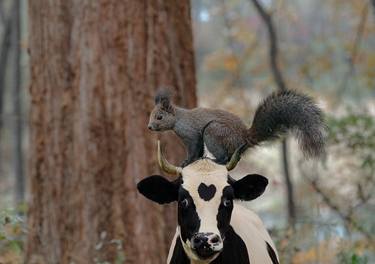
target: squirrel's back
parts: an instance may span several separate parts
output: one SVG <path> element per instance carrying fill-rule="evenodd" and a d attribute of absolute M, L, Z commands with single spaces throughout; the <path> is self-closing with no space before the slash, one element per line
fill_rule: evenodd
<path fill-rule="evenodd" d="M 244 131 L 248 129 L 247 127 L 241 119 L 237 116 L 229 112 L 220 109 L 216 109 L 199 107 L 191 110 L 191 114 L 194 119 L 202 121 L 203 126 L 207 125 L 208 122 L 214 121 L 222 123 L 227 125 L 233 128 L 234 129 L 242 130 Z"/>

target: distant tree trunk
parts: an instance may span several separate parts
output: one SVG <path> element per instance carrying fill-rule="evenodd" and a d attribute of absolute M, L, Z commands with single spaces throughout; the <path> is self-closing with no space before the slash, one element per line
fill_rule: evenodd
<path fill-rule="evenodd" d="M 287 139 L 283 139 L 282 142 L 282 146 L 281 150 L 284 175 L 287 193 L 287 199 L 288 219 L 290 227 L 295 228 L 296 214 L 294 198 L 294 188 L 292 180 L 290 175 L 289 162 L 288 143 Z"/>
<path fill-rule="evenodd" d="M 10 43 L 11 30 L 12 22 L 11 16 L 10 16 L 4 19 L 4 21 L 3 26 L 4 30 L 0 44 L 0 132 L 2 127 L 3 121 L 3 107 L 5 91 L 5 80 L 7 65 L 9 55 Z"/>
<path fill-rule="evenodd" d="M 20 0 L 14 0 L 14 8 L 12 13 L 13 21 L 13 32 L 14 60 L 13 64 L 14 68 L 13 73 L 13 112 L 14 116 L 13 129 L 14 129 L 13 133 L 14 143 L 13 142 L 14 150 L 14 155 L 13 162 L 14 160 L 15 183 L 15 200 L 17 204 L 24 201 L 25 186 L 23 150 L 22 149 L 23 131 L 22 104 L 22 99 L 21 82 L 22 78 L 21 69 L 21 45 L 20 40 L 21 36 L 20 19 L 21 19 L 20 14 L 21 11 Z"/>
<path fill-rule="evenodd" d="M 0 141 L 1 143 L 2 137 L 2 131 L 4 120 L 4 107 L 5 87 L 6 83 L 5 78 L 7 70 L 8 61 L 10 48 L 12 20 L 12 16 L 5 17 L 4 10 L 3 12 L 4 5 L 3 7 L 4 2 L 0 2 L 1 18 L 2 23 L 4 28 L 2 38 L 0 44 Z M 1 155 L 2 153 L 1 144 L 0 145 L 0 178 L 2 175 L 2 165 L 1 160 L 2 162 Z"/>
<path fill-rule="evenodd" d="M 153 94 L 160 85 L 174 86 L 177 104 L 191 108 L 196 105 L 194 64 L 189 0 L 148 1 L 86 0 L 75 1 L 57 0 L 37 0 L 29 2 L 30 29 L 29 36 L 31 71 L 30 151 L 29 155 L 31 199 L 28 216 L 28 236 L 26 254 L 27 263 L 111 263 L 120 263 L 124 253 L 127 263 L 140 263 L 144 264 L 165 263 L 168 247 L 176 225 L 175 210 L 157 205 L 147 200 L 136 191 L 136 183 L 146 176 L 159 173 L 156 160 L 156 144 L 157 134 L 148 131 L 147 126 L 150 111 L 153 107 Z M 167 156 L 174 162 L 183 160 L 185 156 L 182 146 L 166 135 L 162 141 L 167 143 Z"/>
<path fill-rule="evenodd" d="M 272 72 L 274 80 L 279 90 L 283 91 L 287 89 L 283 76 L 278 64 L 278 40 L 276 30 L 273 24 L 272 17 L 257 0 L 251 0 L 253 4 L 263 21 L 267 29 L 269 38 L 269 53 L 270 65 Z M 284 175 L 287 192 L 288 216 L 289 224 L 293 229 L 295 225 L 296 212 L 295 208 L 294 195 L 293 185 L 292 180 L 290 174 L 288 158 L 288 146 L 287 141 L 285 138 L 282 142 L 282 158 Z"/>

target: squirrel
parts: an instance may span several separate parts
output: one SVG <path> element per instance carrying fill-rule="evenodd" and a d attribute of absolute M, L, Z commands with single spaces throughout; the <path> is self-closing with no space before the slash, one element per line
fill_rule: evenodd
<path fill-rule="evenodd" d="M 204 108 L 185 109 L 172 104 L 170 91 L 164 89 L 158 91 L 155 96 L 155 106 L 151 113 L 148 128 L 153 131 L 162 131 L 173 130 L 187 147 L 188 157 L 182 164 L 183 167 L 204 156 L 207 151 L 213 155 L 217 163 L 224 165 L 238 148 L 242 154 L 247 149 L 257 146 L 262 142 L 279 138 L 289 130 L 296 133 L 300 146 L 305 156 L 310 157 L 318 156 L 324 152 L 324 135 L 325 125 L 322 112 L 310 97 L 290 90 L 275 92 L 264 99 L 257 108 L 250 129 L 246 126 L 238 116 L 224 110 Z"/>

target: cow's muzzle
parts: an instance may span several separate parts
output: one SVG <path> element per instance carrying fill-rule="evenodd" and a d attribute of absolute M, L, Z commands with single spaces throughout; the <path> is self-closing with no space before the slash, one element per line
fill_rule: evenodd
<path fill-rule="evenodd" d="M 196 253 L 199 258 L 204 259 L 208 259 L 212 257 L 221 251 L 223 247 L 223 242 L 220 236 L 216 234 L 212 233 L 196 233 L 191 239 L 191 244 L 192 248 Z"/>

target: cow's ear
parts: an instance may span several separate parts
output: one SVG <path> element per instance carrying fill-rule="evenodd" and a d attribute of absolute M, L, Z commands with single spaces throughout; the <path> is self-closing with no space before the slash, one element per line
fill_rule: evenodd
<path fill-rule="evenodd" d="M 234 195 L 235 199 L 243 200 L 245 201 L 249 201 L 255 199 L 261 195 L 265 191 L 266 187 L 268 184 L 268 179 L 263 176 L 256 174 L 250 174 L 237 181 L 232 181 L 231 184 L 234 190 Z"/>
<path fill-rule="evenodd" d="M 172 202 L 177 201 L 178 197 L 179 181 L 177 180 L 172 182 L 168 180 L 161 176 L 153 175 L 142 180 L 137 184 L 137 188 L 139 192 L 147 198 L 151 200 L 160 204 L 163 204 Z"/>

